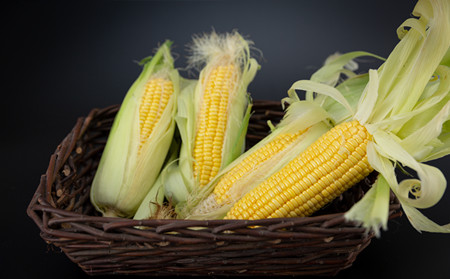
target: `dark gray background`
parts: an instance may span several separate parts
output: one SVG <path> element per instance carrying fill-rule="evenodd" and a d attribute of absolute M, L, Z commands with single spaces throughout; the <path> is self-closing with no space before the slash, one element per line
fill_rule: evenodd
<path fill-rule="evenodd" d="M 396 35 L 396 27 L 411 14 L 415 1 L 406 0 L 360 1 L 355 0 L 289 1 L 196 1 L 14 1 L 3 7 L 2 32 L 2 105 L 1 153 L 3 161 L 2 174 L 1 230 L 0 247 L 0 273 L 17 278 L 82 278 L 87 276 L 63 254 L 49 246 L 39 237 L 39 230 L 26 215 L 26 208 L 48 164 L 49 157 L 63 137 L 70 131 L 78 117 L 86 115 L 92 108 L 120 103 L 128 88 L 140 72 L 140 68 L 135 62 L 149 55 L 158 44 L 166 39 L 174 40 L 174 52 L 178 53 L 177 66 L 184 67 L 185 44 L 189 42 L 192 34 L 214 30 L 221 32 L 237 29 L 252 40 L 263 53 L 262 68 L 249 88 L 253 98 L 278 100 L 286 95 L 286 91 L 295 80 L 308 78 L 330 53 L 364 50 L 386 57 L 398 41 Z M 389 230 L 362 252 L 350 269 L 341 272 L 336 278 L 450 278 L 450 236 L 416 232 L 403 217 L 389 224 Z M 447 192 L 439 205 L 423 212 L 440 223 L 449 222 L 450 196 Z M 448 158 L 432 163 L 441 167 L 448 178 Z"/>

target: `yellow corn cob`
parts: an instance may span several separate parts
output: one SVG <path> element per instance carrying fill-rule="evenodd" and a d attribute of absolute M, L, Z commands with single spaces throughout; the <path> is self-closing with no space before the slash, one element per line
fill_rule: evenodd
<path fill-rule="evenodd" d="M 224 137 L 227 123 L 229 100 L 229 95 L 235 86 L 238 73 L 236 67 L 232 64 L 219 66 L 212 70 L 207 80 L 203 97 L 204 100 L 200 109 L 200 117 L 194 145 L 194 161 L 193 165 L 195 178 L 198 179 L 201 187 L 207 184 L 218 172 L 222 164 L 222 153 L 224 141 Z"/>
<path fill-rule="evenodd" d="M 236 181 L 240 179 L 249 172 L 256 169 L 257 167 L 265 162 L 294 142 L 306 131 L 304 130 L 293 133 L 280 134 L 271 141 L 254 152 L 252 153 L 236 166 L 228 172 L 224 174 L 216 185 L 213 192 L 217 203 L 219 205 L 226 201 L 228 201 L 230 197 L 230 190 Z"/>
<path fill-rule="evenodd" d="M 143 96 L 141 101 L 139 110 L 140 130 L 140 138 L 139 153 L 146 141 L 149 137 L 162 114 L 174 90 L 172 81 L 164 78 L 151 78 L 147 83 L 145 87 L 145 92 Z"/>
<path fill-rule="evenodd" d="M 371 136 L 363 125 L 356 120 L 349 122 L 345 122 L 336 126 L 316 141 L 297 157 L 276 173 L 263 182 L 238 201 L 227 214 L 226 219 L 254 219 L 303 216 L 308 216 L 338 196 L 368 175 L 372 170 L 367 158 L 366 146 Z"/>

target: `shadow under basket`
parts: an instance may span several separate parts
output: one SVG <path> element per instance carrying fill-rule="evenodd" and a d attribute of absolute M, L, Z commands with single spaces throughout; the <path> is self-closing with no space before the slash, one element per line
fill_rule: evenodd
<path fill-rule="evenodd" d="M 340 270 L 350 267 L 360 252 L 368 246 L 375 234 L 344 220 L 343 213 L 363 196 L 375 179 L 375 174 L 369 175 L 364 181 L 353 187 L 312 217 L 264 219 L 252 221 L 240 220 L 150 220 L 140 221 L 127 219 L 102 217 L 91 204 L 89 196 L 91 184 L 108 135 L 119 105 L 101 109 L 94 109 L 87 117 L 79 118 L 75 126 L 58 147 L 51 157 L 47 171 L 42 177 L 27 212 L 41 230 L 41 237 L 48 243 L 60 248 L 70 259 L 90 275 L 116 274 L 160 276 L 165 275 L 247 275 L 336 275 Z M 280 103 L 273 101 L 255 100 L 247 137 L 247 147 L 252 146 L 269 133 L 268 120 L 275 124 L 280 121 L 283 115 Z M 399 217 L 401 213 L 399 202 L 391 194 L 390 219 Z M 140 225 L 147 226 L 145 230 L 134 228 Z"/>

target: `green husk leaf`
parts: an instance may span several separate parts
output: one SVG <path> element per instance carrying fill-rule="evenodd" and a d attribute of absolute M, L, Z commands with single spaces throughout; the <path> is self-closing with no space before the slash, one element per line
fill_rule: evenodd
<path fill-rule="evenodd" d="M 341 76 L 344 75 L 348 78 L 352 78 L 357 75 L 353 72 L 358 69 L 358 64 L 354 60 L 361 57 L 366 56 L 372 57 L 376 58 L 380 60 L 385 60 L 381 57 L 368 52 L 360 51 L 355 51 L 342 54 L 336 54 L 329 57 L 327 59 L 324 66 L 322 67 L 311 76 L 310 80 L 328 85 L 334 87 L 341 81 Z M 313 100 L 313 91 L 308 91 L 306 97 L 307 100 Z M 322 96 L 321 98 L 326 97 Z"/>
<path fill-rule="evenodd" d="M 168 217 L 164 216 L 163 203 L 166 197 L 165 193 L 166 177 L 168 172 L 170 172 L 170 167 L 177 159 L 179 155 L 179 151 L 181 143 L 176 134 L 172 141 L 169 149 L 168 154 L 163 167 L 154 184 L 143 200 L 135 214 L 133 219 L 137 220 L 148 219 L 159 219 Z"/>
<path fill-rule="evenodd" d="M 440 63 L 442 65 L 446 65 L 444 66 L 450 67 L 450 48 L 449 48 L 443 58 Z"/>
<path fill-rule="evenodd" d="M 144 220 L 159 217 L 157 216 L 159 209 L 163 206 L 164 196 L 164 190 L 163 186 L 162 177 L 159 175 L 153 186 L 147 194 L 136 212 L 133 219 L 138 220 Z"/>
<path fill-rule="evenodd" d="M 224 162 L 224 165 L 229 165 L 233 160 L 241 155 L 245 150 L 245 142 L 247 131 L 252 110 L 252 105 L 251 100 L 249 100 L 249 104 L 243 118 L 243 124 L 240 128 L 239 132 L 239 136 L 235 137 L 237 138 L 235 145 L 231 149 L 231 154 L 232 154 L 228 159 L 228 161 Z"/>
<path fill-rule="evenodd" d="M 419 161 L 427 161 L 431 158 L 435 159 L 440 157 L 436 157 L 435 148 L 443 146 L 442 142 L 438 140 L 442 132 L 443 124 L 450 119 L 450 103 L 449 101 L 436 116 L 423 126 L 419 128 L 415 131 L 410 133 L 406 138 L 401 141 L 401 145 L 416 159 Z M 444 156 L 448 154 L 442 154 L 442 149 L 438 156 Z"/>
<path fill-rule="evenodd" d="M 374 70 L 369 70 L 369 82 L 365 88 L 363 93 L 358 104 L 358 110 L 353 118 L 358 120 L 360 124 L 364 125 L 369 120 L 375 105 L 378 95 L 378 73 Z"/>
<path fill-rule="evenodd" d="M 187 160 L 179 160 L 179 158 L 187 158 L 191 156 L 190 152 L 193 147 L 189 146 L 190 140 L 193 136 L 194 120 L 195 122 L 194 112 L 191 101 L 193 98 L 197 80 L 185 80 L 184 86 L 178 99 L 178 110 L 175 119 L 180 136 L 181 144 L 179 155 L 177 159 L 173 161 L 163 170 L 164 176 L 164 190 L 165 196 L 174 206 L 179 203 L 184 201 L 188 195 L 192 190 L 193 184 L 188 182 L 193 181 L 193 175 L 192 164 Z"/>
<path fill-rule="evenodd" d="M 355 111 L 360 98 L 363 91 L 367 84 L 369 79 L 367 74 L 361 74 L 348 79 L 336 86 L 336 89 L 340 91 L 352 108 L 354 112 Z M 351 119 L 352 115 L 349 111 L 342 107 L 343 106 L 331 98 L 327 98 L 323 103 L 322 107 L 328 112 L 330 116 L 334 123 L 341 123 L 347 120 Z"/>
<path fill-rule="evenodd" d="M 438 233 L 450 233 L 450 223 L 445 225 L 439 225 L 431 220 L 425 216 L 418 210 L 412 206 L 406 205 L 402 205 L 403 211 L 404 209 L 405 214 L 413 227 L 419 232 L 424 231 Z"/>
<path fill-rule="evenodd" d="M 376 236 L 380 237 L 380 225 L 383 230 L 387 230 L 389 210 L 390 190 L 389 185 L 383 176 L 379 175 L 376 181 L 372 187 L 359 202 L 354 205 L 350 210 L 345 213 L 345 218 L 361 223 L 366 229 L 374 231 Z"/>
<path fill-rule="evenodd" d="M 350 105 L 347 100 L 342 94 L 339 90 L 334 87 L 324 84 L 312 81 L 313 80 L 300 80 L 295 82 L 288 91 L 290 94 L 294 94 L 295 90 L 301 90 L 313 92 L 330 97 L 340 104 L 348 111 L 353 115 L 353 109 Z"/>

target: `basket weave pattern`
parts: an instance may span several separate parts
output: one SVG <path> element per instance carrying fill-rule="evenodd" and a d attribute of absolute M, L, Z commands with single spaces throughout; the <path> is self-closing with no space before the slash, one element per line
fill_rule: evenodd
<path fill-rule="evenodd" d="M 344 220 L 343 213 L 362 197 L 373 181 L 373 176 L 353 187 L 324 209 L 311 217 L 266 219 L 253 221 L 237 220 L 149 220 L 141 221 L 118 218 L 102 218 L 91 204 L 89 197 L 90 187 L 110 129 L 119 106 L 112 106 L 104 109 L 94 109 L 87 117 L 79 118 L 75 126 L 51 156 L 47 171 L 42 177 L 27 212 L 41 230 L 41 237 L 49 243 L 58 247 L 74 262 L 90 275 L 107 274 L 176 275 L 333 275 L 351 266 L 357 256 L 370 242 L 374 234 Z M 275 124 L 283 117 L 280 102 L 255 100 L 247 138 L 247 147 L 252 146 L 270 132 L 265 121 L 270 120 Z M 392 195 L 390 209 L 390 219 L 402 214 L 398 202 Z M 135 227 L 144 225 L 146 230 Z"/>

